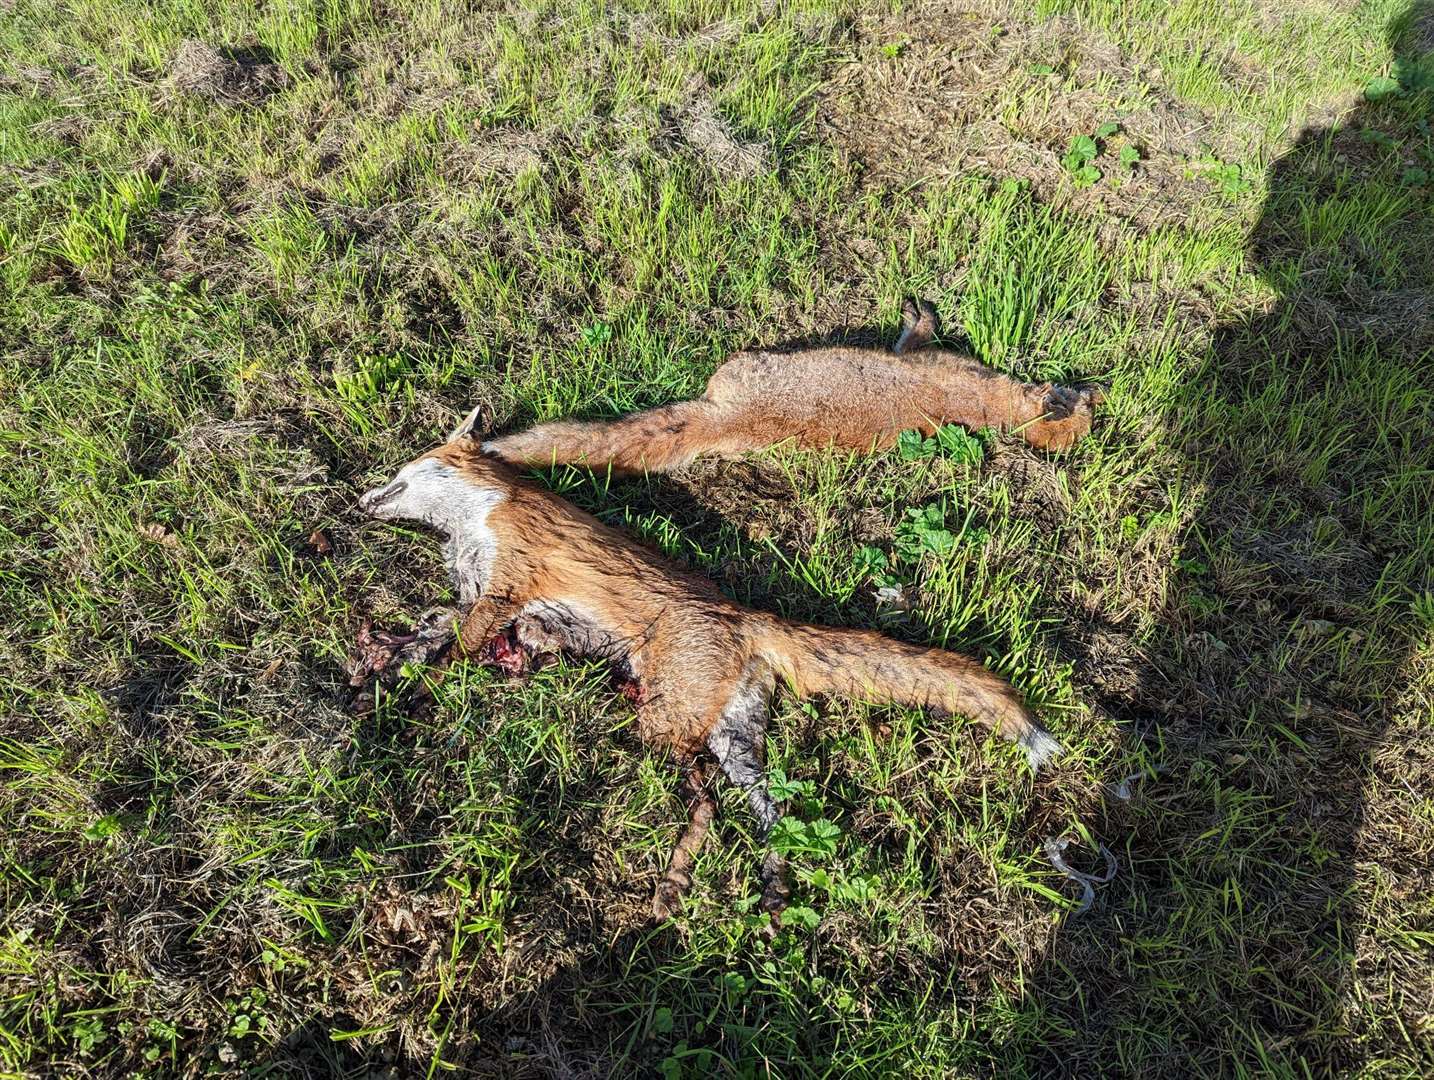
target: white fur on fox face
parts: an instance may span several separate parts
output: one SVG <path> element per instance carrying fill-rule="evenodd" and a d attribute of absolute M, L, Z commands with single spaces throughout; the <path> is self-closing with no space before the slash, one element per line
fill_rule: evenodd
<path fill-rule="evenodd" d="M 446 554 L 451 571 L 463 602 L 470 602 L 480 596 L 497 554 L 496 536 L 486 522 L 490 511 L 507 497 L 503 491 L 476 484 L 451 466 L 427 457 L 404 467 L 388 485 L 371 490 L 360 499 L 360 508 L 369 515 L 387 520 L 403 519 L 422 522 L 447 534 Z"/>
<path fill-rule="evenodd" d="M 459 474 L 458 470 L 433 458 L 426 458 L 405 465 L 388 485 L 368 491 L 359 501 L 360 508 L 371 516 L 388 520 L 403 519 L 419 521 L 447 532 L 460 531 L 473 517 L 486 517 L 486 512 L 504 498 L 504 492 L 476 484 Z"/>

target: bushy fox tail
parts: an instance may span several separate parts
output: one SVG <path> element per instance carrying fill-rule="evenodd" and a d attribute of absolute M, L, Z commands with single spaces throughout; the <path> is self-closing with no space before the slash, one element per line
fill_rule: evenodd
<path fill-rule="evenodd" d="M 654 408 L 609 421 L 593 422 L 555 421 L 484 442 L 483 451 L 515 464 L 539 467 L 560 464 L 586 465 L 600 471 L 608 468 L 621 473 L 668 471 L 690 463 L 701 453 L 733 455 L 765 446 L 772 440 L 748 429 L 740 408 L 703 398 Z"/>
<path fill-rule="evenodd" d="M 757 650 L 800 696 L 824 692 L 862 700 L 914 706 L 970 717 L 1024 747 L 1034 770 L 1063 752 L 1059 743 L 1039 724 L 1014 687 L 973 660 L 945 650 L 912 646 L 869 631 L 832 629 L 772 620 L 756 641 Z"/>

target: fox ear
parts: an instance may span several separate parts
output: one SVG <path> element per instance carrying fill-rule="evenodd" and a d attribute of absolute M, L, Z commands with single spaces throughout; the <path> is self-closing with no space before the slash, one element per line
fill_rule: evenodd
<path fill-rule="evenodd" d="M 449 435 L 447 441 L 453 442 L 463 438 L 481 438 L 485 432 L 486 428 L 483 406 L 479 404 L 464 419 Z"/>

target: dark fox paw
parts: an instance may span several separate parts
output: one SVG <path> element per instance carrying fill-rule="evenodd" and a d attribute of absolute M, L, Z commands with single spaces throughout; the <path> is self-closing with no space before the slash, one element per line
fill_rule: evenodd
<path fill-rule="evenodd" d="M 1079 387 L 1047 386 L 1041 388 L 1044 415 L 1024 428 L 1021 433 L 1029 444 L 1037 449 L 1055 452 L 1067 451 L 1089 432 L 1095 408 L 1104 401 L 1104 393 L 1096 386 Z"/>
<path fill-rule="evenodd" d="M 909 298 L 903 301 L 902 320 L 902 330 L 892 350 L 898 354 L 917 350 L 931 344 L 939 333 L 939 320 L 934 307 L 929 302 L 919 298 Z"/>
<path fill-rule="evenodd" d="M 690 876 L 680 871 L 669 870 L 664 878 L 658 883 L 653 896 L 651 911 L 654 922 L 661 923 L 667 921 L 679 912 L 682 899 L 691 886 Z"/>
<path fill-rule="evenodd" d="M 790 905 L 791 891 L 785 860 L 774 852 L 769 852 L 764 859 L 759 875 L 759 879 L 762 889 L 758 906 L 760 911 L 769 915 L 774 926 L 780 924 L 781 913 Z"/>

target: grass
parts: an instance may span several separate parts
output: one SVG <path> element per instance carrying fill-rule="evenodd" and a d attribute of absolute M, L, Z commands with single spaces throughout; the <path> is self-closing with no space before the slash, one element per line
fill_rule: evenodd
<path fill-rule="evenodd" d="M 13 1075 L 1053 1075 L 1425 1076 L 1434 1066 L 1434 576 L 1434 437 L 1429 10 L 1393 2 L 867 4 L 858 0 L 380 7 L 357 0 L 263 4 L 17 1 L 0 21 L 0 612 L 12 630 L 0 648 L 0 1070 Z M 903 294 L 934 300 L 949 334 L 990 363 L 1033 379 L 1100 378 L 1110 391 L 1092 440 L 1052 461 L 1007 438 L 921 443 L 873 457 L 775 452 L 640 482 L 552 474 L 554 487 L 763 608 L 971 651 L 1018 681 L 1072 752 L 1041 779 L 965 723 L 847 702 L 776 702 L 768 763 L 791 802 L 782 837 L 799 872 L 797 907 L 773 944 L 759 935 L 749 819 L 730 791 L 682 916 L 655 932 L 643 924 L 650 892 L 683 815 L 672 766 L 641 751 L 627 704 L 598 666 L 561 663 L 520 684 L 461 668 L 423 719 L 386 700 L 366 719 L 345 710 L 341 661 L 360 619 L 411 620 L 448 590 L 432 538 L 359 519 L 354 498 L 482 402 L 504 429 L 563 415 L 602 416 L 695 393 L 730 350 L 822 339 L 892 341 Z M 1087 913 L 1042 846 L 1066 835 L 1073 864 L 1095 870 L 1103 844 L 1120 866 Z M 1113 122 L 1094 182 L 1077 182 L 1062 160 L 1074 140 Z M 879 586 L 902 589 L 909 612 L 876 603 Z"/>

